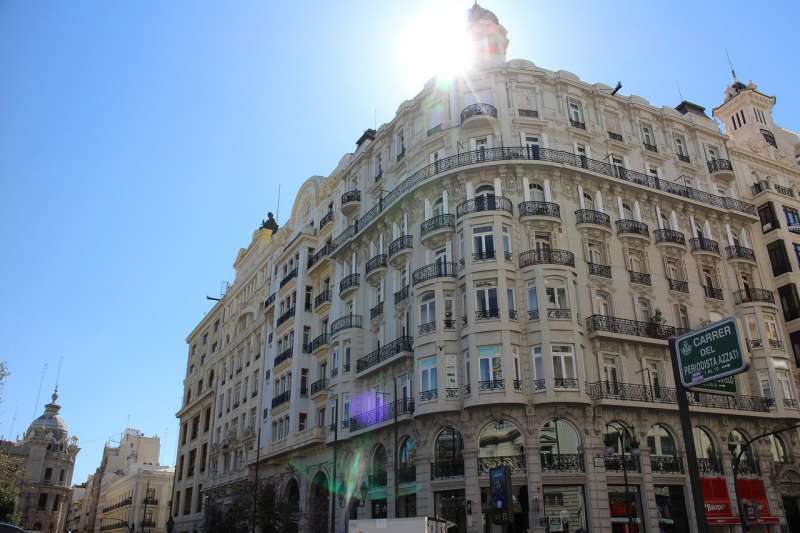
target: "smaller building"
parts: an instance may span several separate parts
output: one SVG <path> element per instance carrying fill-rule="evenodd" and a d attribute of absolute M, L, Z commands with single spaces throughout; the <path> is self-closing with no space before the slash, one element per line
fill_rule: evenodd
<path fill-rule="evenodd" d="M 67 533 L 79 532 L 81 525 L 81 519 L 84 513 L 84 505 L 86 497 L 86 483 L 72 486 L 72 489 L 67 507 L 67 515 L 64 530 Z"/>
<path fill-rule="evenodd" d="M 26 529 L 51 533 L 61 532 L 65 525 L 75 459 L 80 449 L 77 444 L 77 437 L 69 437 L 66 425 L 59 413 L 61 407 L 57 403 L 58 395 L 56 390 L 52 395 L 52 401 L 45 406 L 44 413 L 31 423 L 25 433 L 24 438 L 15 442 L 0 442 L 3 451 L 19 462 L 24 473 L 16 503 L 16 509 L 21 513 L 21 526 Z"/>

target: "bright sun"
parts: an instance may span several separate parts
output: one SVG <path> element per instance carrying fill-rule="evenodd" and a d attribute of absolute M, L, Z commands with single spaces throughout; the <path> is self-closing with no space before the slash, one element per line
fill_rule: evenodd
<path fill-rule="evenodd" d="M 400 62 L 408 80 L 414 82 L 416 89 L 420 89 L 420 81 L 423 83 L 433 76 L 446 81 L 462 74 L 470 67 L 472 46 L 467 33 L 465 23 L 466 10 L 463 5 L 455 6 L 451 5 L 433 4 L 413 19 L 407 28 L 399 33 L 400 39 L 398 46 Z"/>

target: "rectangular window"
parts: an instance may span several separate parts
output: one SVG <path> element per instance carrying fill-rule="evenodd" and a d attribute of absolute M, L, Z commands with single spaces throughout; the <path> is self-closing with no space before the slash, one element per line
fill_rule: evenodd
<path fill-rule="evenodd" d="M 782 240 L 777 240 L 767 244 L 767 249 L 771 264 L 773 275 L 776 276 L 792 271 L 784 243 Z"/>
<path fill-rule="evenodd" d="M 762 397 L 768 399 L 772 400 L 774 397 L 770 380 L 769 375 L 769 371 L 765 370 L 759 370 L 758 375 L 759 385 Z"/>
<path fill-rule="evenodd" d="M 585 130 L 585 122 L 583 114 L 582 105 L 580 101 L 570 98 L 568 101 L 568 111 L 570 120 L 573 126 L 577 126 L 578 127 L 583 126 Z"/>
<path fill-rule="evenodd" d="M 298 431 L 303 431 L 306 429 L 307 423 L 307 414 L 303 412 L 299 413 L 298 422 Z"/>
<path fill-rule="evenodd" d="M 502 347 L 499 345 L 491 345 L 478 347 L 479 355 L 480 382 L 496 382 L 503 379 L 502 362 Z"/>
<path fill-rule="evenodd" d="M 676 151 L 677 155 L 684 157 L 688 157 L 688 152 L 686 146 L 686 142 L 683 136 L 676 134 L 674 138 L 676 147 Z"/>
<path fill-rule="evenodd" d="M 420 390 L 422 393 L 436 391 L 438 386 L 437 371 L 437 360 L 435 356 L 425 358 L 420 361 L 421 372 L 420 379 Z M 429 394 L 427 399 L 432 399 L 436 397 Z"/>
<path fill-rule="evenodd" d="M 794 402 L 795 398 L 795 393 L 791 383 L 792 379 L 788 370 L 776 370 L 776 379 L 783 395 L 785 402 Z"/>
<path fill-rule="evenodd" d="M 791 228 L 793 227 L 800 226 L 800 215 L 796 209 L 789 207 L 784 206 L 783 208 L 787 224 L 787 227 Z"/>
<path fill-rule="evenodd" d="M 508 308 L 511 315 L 514 315 L 510 318 L 515 318 L 516 312 L 516 308 L 514 292 L 514 288 L 507 288 L 507 298 Z"/>
<path fill-rule="evenodd" d="M 538 318 L 538 306 L 537 289 L 534 281 L 528 282 L 528 305 L 529 317 L 532 319 Z"/>
<path fill-rule="evenodd" d="M 498 308 L 497 287 L 490 287 L 488 288 L 484 288 L 476 289 L 476 302 L 478 313 L 481 318 L 494 317 L 499 317 Z"/>
<path fill-rule="evenodd" d="M 562 286 L 549 286 L 545 288 L 549 306 L 552 308 L 561 309 L 568 309 L 569 305 L 567 299 L 566 288 Z"/>
<path fill-rule="evenodd" d="M 495 251 L 493 231 L 493 226 L 481 226 L 473 228 L 473 256 L 474 260 L 480 260 L 493 259 L 495 256 Z"/>
<path fill-rule="evenodd" d="M 768 202 L 758 208 L 758 212 L 762 227 L 762 232 L 765 233 L 779 228 L 780 226 L 779 222 L 776 216 L 772 202 Z"/>
<path fill-rule="evenodd" d="M 534 380 L 535 390 L 543 390 L 545 387 L 545 376 L 542 347 L 537 345 L 538 346 L 532 346 L 532 351 L 534 374 Z"/>
<path fill-rule="evenodd" d="M 556 388 L 577 388 L 577 384 L 574 351 L 572 345 L 552 345 L 551 348 L 554 377 L 554 384 Z"/>
<path fill-rule="evenodd" d="M 504 257 L 507 261 L 510 261 L 512 257 L 512 248 L 511 243 L 510 230 L 508 226 L 502 225 L 502 241 L 503 245 Z"/>
<path fill-rule="evenodd" d="M 778 288 L 779 297 L 781 302 L 784 318 L 787 322 L 800 317 L 800 300 L 798 297 L 796 286 L 792 283 Z"/>

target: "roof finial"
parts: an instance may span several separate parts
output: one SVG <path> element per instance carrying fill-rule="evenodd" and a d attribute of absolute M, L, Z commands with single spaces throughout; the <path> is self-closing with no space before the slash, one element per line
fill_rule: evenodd
<path fill-rule="evenodd" d="M 58 398 L 58 385 L 56 385 L 54 391 L 51 396 L 52 400 L 52 403 L 55 404 Z"/>
<path fill-rule="evenodd" d="M 738 80 L 729 54 L 727 49 L 726 47 L 725 51 L 728 62 L 731 69 L 731 72 L 734 82 L 737 82 Z"/>

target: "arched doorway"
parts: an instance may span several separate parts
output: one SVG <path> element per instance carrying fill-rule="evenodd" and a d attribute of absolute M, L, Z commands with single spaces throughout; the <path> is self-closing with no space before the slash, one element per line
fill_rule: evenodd
<path fill-rule="evenodd" d="M 307 514 L 308 526 L 310 531 L 326 531 L 328 527 L 330 496 L 330 484 L 327 475 L 320 470 L 312 480 Z"/>
<path fill-rule="evenodd" d="M 300 497 L 300 491 L 298 483 L 293 477 L 288 482 L 284 492 L 285 501 L 289 503 L 289 511 L 293 517 L 293 519 L 288 521 L 290 525 L 286 530 L 290 533 L 297 533 L 299 527 Z"/>
<path fill-rule="evenodd" d="M 459 431 L 453 428 L 444 428 L 438 435 L 434 443 L 434 462 L 431 466 L 432 470 L 432 479 L 448 479 L 464 477 L 463 447 L 463 436 Z M 450 490 L 436 491 L 434 495 L 436 516 L 443 518 L 454 524 L 448 531 L 452 532 L 466 531 L 466 506 L 465 491 L 462 487 Z"/>
<path fill-rule="evenodd" d="M 525 447 L 521 431 L 512 421 L 503 419 L 497 419 L 485 426 L 480 433 L 478 440 L 479 449 L 478 468 L 480 476 L 487 476 L 481 484 L 481 507 L 483 523 L 483 532 L 488 533 L 499 530 L 497 525 L 493 524 L 495 514 L 491 501 L 491 493 L 488 484 L 488 474 L 491 469 L 498 466 L 506 466 L 512 476 L 524 474 L 526 470 Z M 521 533 L 527 530 L 529 526 L 528 517 L 528 496 L 526 482 L 512 482 L 512 497 L 510 515 L 511 522 L 506 529 L 509 533 Z"/>
<path fill-rule="evenodd" d="M 368 481 L 369 495 L 371 510 L 370 516 L 374 519 L 387 517 L 387 501 L 386 497 L 387 475 L 386 465 L 387 461 L 386 449 L 382 444 L 378 444 L 373 452 L 370 467 L 370 471 Z"/>
<path fill-rule="evenodd" d="M 399 449 L 398 458 L 398 469 L 397 473 L 399 477 L 398 483 L 399 487 L 398 509 L 400 517 L 416 517 L 416 441 L 411 437 L 407 437 L 403 440 Z"/>

